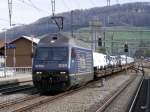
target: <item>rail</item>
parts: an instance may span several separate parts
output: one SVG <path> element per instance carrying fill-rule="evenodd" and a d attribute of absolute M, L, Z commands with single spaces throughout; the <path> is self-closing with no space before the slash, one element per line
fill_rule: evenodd
<path fill-rule="evenodd" d="M 121 86 L 118 91 L 111 96 L 101 107 L 97 108 L 95 112 L 102 112 L 115 100 L 124 90 L 125 89 L 132 83 L 135 78 L 136 77 L 133 77 L 130 79 Z"/>
<path fill-rule="evenodd" d="M 9 103 L 5 104 L 6 103 L 3 103 L 0 105 L 0 111 L 5 111 L 6 108 L 8 111 L 8 107 L 13 109 L 10 111 L 13 112 L 21 112 L 30 111 L 35 108 L 37 108 L 37 107 L 47 103 L 51 103 L 56 100 L 60 98 L 67 97 L 65 96 L 70 95 L 78 92 L 92 85 L 97 83 L 98 82 L 100 81 L 98 80 L 99 81 L 94 81 L 90 82 L 87 84 L 78 88 L 71 90 L 65 92 L 50 96 L 42 96 L 38 94 L 36 95 L 38 96 L 34 95 L 30 97 L 24 98 L 26 99 L 20 99 L 13 103 L 13 101 Z M 1 110 L 2 107 L 3 110 Z"/>
<path fill-rule="evenodd" d="M 140 82 L 139 86 L 136 92 L 136 94 L 131 105 L 129 109 L 129 112 L 132 112 L 135 104 L 140 91 L 143 83 L 144 77 L 143 77 Z"/>
<path fill-rule="evenodd" d="M 149 103 L 150 105 L 149 97 L 150 99 L 149 93 L 150 95 L 150 79 L 146 79 L 148 78 L 144 79 L 142 84 L 140 88 L 139 86 L 139 91 L 137 91 L 137 94 L 135 98 L 134 97 L 134 102 L 133 100 L 131 107 L 130 105 L 130 109 L 129 112 L 150 112 L 150 107 Z"/>

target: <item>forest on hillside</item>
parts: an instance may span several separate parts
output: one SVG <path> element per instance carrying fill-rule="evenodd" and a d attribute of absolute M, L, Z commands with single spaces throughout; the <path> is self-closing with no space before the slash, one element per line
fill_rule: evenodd
<path fill-rule="evenodd" d="M 119 4 L 108 7 L 97 7 L 89 9 L 83 10 L 74 10 L 73 13 L 73 21 L 74 29 L 77 29 L 90 26 L 89 25 L 89 22 L 96 18 L 101 22 L 102 26 L 120 26 L 139 27 L 149 27 L 150 25 L 150 2 L 148 3 L 144 3 L 141 2 L 137 3 L 133 3 L 123 4 L 121 5 Z M 58 30 L 56 26 L 53 21 L 52 22 L 50 15 L 49 17 L 45 17 L 38 20 L 31 24 L 22 26 L 19 26 L 7 31 L 7 36 L 8 40 L 11 40 L 18 37 L 22 35 L 26 35 L 29 36 L 34 35 L 35 37 L 43 35 L 48 33 L 57 32 Z M 66 12 L 58 14 L 64 17 L 64 31 L 70 31 L 71 23 L 71 12 Z M 0 38 L 3 39 L 4 35 L 4 32 L 0 34 Z M 109 22 L 108 19 L 108 15 L 109 17 Z"/>

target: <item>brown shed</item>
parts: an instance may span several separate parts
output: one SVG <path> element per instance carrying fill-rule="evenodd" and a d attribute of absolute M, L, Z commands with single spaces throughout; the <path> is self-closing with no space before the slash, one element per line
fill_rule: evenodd
<path fill-rule="evenodd" d="M 4 41 L 2 40 L 0 40 L 0 56 L 4 54 L 3 45 L 4 47 Z"/>
<path fill-rule="evenodd" d="M 0 40 L 0 48 L 4 46 L 4 41 Z"/>
<path fill-rule="evenodd" d="M 26 36 L 22 36 L 10 42 L 9 45 L 11 44 L 12 46 L 12 44 L 16 46 L 15 49 L 7 49 L 6 54 L 7 57 L 6 60 L 7 63 L 6 64 L 7 67 L 32 67 L 32 45 L 35 46 L 36 46 L 40 39 Z"/>

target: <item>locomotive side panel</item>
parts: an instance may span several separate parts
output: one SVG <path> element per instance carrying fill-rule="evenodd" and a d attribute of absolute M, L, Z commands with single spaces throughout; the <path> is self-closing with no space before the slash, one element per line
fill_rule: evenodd
<path fill-rule="evenodd" d="M 90 50 L 85 49 L 76 47 L 73 47 L 71 51 L 71 59 L 70 63 L 71 63 L 70 73 L 70 77 L 72 84 L 80 84 L 85 83 L 91 80 L 93 80 L 93 64 L 92 59 L 93 59 L 92 55 L 92 51 Z"/>

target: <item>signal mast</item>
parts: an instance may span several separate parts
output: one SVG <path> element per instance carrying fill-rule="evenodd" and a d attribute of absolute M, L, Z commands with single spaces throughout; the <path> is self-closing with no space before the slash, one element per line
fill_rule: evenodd
<path fill-rule="evenodd" d="M 55 16 L 55 0 L 51 0 L 52 10 L 52 15 L 51 19 L 54 20 L 54 21 L 57 26 L 59 30 L 59 31 L 63 30 L 63 25 L 64 17 L 62 16 Z"/>

